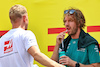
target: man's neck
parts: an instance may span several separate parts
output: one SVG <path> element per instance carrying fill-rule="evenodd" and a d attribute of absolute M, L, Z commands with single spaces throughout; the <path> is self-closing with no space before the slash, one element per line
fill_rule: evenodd
<path fill-rule="evenodd" d="M 25 26 L 19 23 L 12 23 L 12 29 L 16 28 L 20 28 L 25 29 Z"/>
<path fill-rule="evenodd" d="M 25 29 L 19 26 L 20 27 L 12 27 L 12 29 L 19 28 L 21 28 L 25 30 Z"/>

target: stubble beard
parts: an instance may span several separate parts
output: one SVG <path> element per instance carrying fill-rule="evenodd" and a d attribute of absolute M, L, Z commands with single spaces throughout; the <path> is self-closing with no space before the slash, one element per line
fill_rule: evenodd
<path fill-rule="evenodd" d="M 78 30 L 78 26 L 74 27 L 73 27 L 70 32 L 69 35 L 72 36 L 76 34 Z"/>

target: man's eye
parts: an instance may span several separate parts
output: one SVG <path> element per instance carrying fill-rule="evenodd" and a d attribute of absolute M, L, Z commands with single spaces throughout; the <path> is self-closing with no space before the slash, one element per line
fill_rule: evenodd
<path fill-rule="evenodd" d="M 66 21 L 67 20 L 62 21 L 65 23 Z"/>
<path fill-rule="evenodd" d="M 69 22 L 72 22 L 74 20 L 69 20 Z"/>

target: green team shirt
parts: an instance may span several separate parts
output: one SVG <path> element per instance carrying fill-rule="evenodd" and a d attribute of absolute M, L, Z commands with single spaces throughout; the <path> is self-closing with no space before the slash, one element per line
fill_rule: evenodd
<path fill-rule="evenodd" d="M 78 39 L 71 39 L 68 45 L 66 52 L 66 56 L 67 56 L 73 60 L 80 63 L 87 65 L 88 64 L 96 63 L 100 63 L 100 59 L 99 52 L 97 45 L 93 44 L 90 45 L 85 48 L 82 48 L 78 50 L 78 46 L 77 45 L 78 43 Z"/>

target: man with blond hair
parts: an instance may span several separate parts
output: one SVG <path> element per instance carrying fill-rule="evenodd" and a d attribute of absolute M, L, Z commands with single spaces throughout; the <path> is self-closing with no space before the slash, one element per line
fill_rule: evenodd
<path fill-rule="evenodd" d="M 12 27 L 12 29 L 5 34 L 5 35 L 1 37 L 0 42 L 0 67 L 32 67 L 33 65 L 33 61 L 34 59 L 40 63 L 45 66 L 52 67 L 64 67 L 64 66 L 59 64 L 52 60 L 42 53 L 40 51 L 38 47 L 38 46 L 35 36 L 31 31 L 27 30 L 28 22 L 28 16 L 27 11 L 25 7 L 21 5 L 15 5 L 13 6 L 12 6 L 9 12 L 9 16 L 11 21 Z"/>

